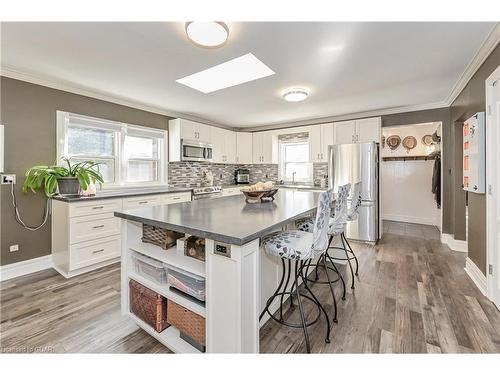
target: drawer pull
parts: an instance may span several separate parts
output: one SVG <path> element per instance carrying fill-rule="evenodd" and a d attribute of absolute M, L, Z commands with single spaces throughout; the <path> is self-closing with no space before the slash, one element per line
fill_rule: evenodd
<path fill-rule="evenodd" d="M 98 249 L 100 250 L 95 250 L 91 252 L 94 254 L 100 253 L 104 251 L 104 249 Z"/>
<path fill-rule="evenodd" d="M 145 204 L 149 202 L 147 201 L 142 201 L 138 202 L 138 204 Z"/>
<path fill-rule="evenodd" d="M 177 200 L 181 199 L 181 197 L 174 197 L 173 200 Z"/>
<path fill-rule="evenodd" d="M 96 225 L 98 226 L 93 226 L 93 229 L 97 229 L 102 228 L 105 226 L 103 225 Z"/>
<path fill-rule="evenodd" d="M 102 209 L 105 207 L 103 206 L 95 206 L 91 208 L 95 210 L 96 209 Z"/>

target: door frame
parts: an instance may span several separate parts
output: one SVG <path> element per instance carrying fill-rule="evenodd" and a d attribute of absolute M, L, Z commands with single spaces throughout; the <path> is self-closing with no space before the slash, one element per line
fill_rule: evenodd
<path fill-rule="evenodd" d="M 498 267 L 500 263 L 500 250 L 495 255 L 495 236 L 499 236 L 495 227 L 497 223 L 495 203 L 500 197 L 499 191 L 500 186 L 494 186 L 494 181 L 498 179 L 498 166 L 497 153 L 488 152 L 488 150 L 494 150 L 499 146 L 494 144 L 496 136 L 486 136 L 486 143 L 486 231 L 487 235 L 486 248 L 486 261 L 487 297 L 495 303 L 497 307 L 500 307 L 500 292 L 494 287 L 500 283 L 497 279 L 500 277 Z M 491 104 L 493 92 L 493 84 L 500 79 L 500 67 L 499 65 L 485 81 L 486 99 L 486 134 L 489 135 L 495 134 L 498 130 L 492 120 L 489 109 Z M 489 269 L 490 264 L 494 265 L 494 272 L 490 276 Z M 490 194 L 490 186 L 494 187 Z M 495 114 L 500 117 L 500 112 Z"/>

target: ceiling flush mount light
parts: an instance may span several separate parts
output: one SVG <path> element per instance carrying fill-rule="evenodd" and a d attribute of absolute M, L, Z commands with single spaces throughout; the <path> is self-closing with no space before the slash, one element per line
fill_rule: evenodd
<path fill-rule="evenodd" d="M 285 101 L 292 102 L 297 102 L 305 100 L 308 96 L 309 95 L 309 91 L 307 89 L 303 88 L 290 88 L 292 89 L 288 89 L 283 92 L 282 96 Z"/>
<path fill-rule="evenodd" d="M 185 77 L 175 81 L 204 93 L 208 93 L 255 80 L 275 74 L 270 68 L 252 54 L 247 54 Z"/>
<path fill-rule="evenodd" d="M 209 48 L 214 48 L 222 46 L 227 41 L 229 34 L 229 30 L 226 24 L 222 22 L 187 22 L 185 25 L 186 34 L 191 41 L 198 46 Z"/>

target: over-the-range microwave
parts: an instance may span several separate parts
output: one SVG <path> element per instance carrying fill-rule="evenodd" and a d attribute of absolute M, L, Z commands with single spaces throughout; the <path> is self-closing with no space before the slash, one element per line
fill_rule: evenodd
<path fill-rule="evenodd" d="M 181 161 L 212 161 L 212 144 L 182 139 L 181 142 Z"/>

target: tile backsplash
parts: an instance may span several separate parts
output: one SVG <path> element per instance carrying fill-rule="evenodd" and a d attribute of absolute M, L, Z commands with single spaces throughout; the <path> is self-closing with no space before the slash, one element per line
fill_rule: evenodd
<path fill-rule="evenodd" d="M 274 164 L 253 165 L 220 164 L 201 162 L 170 162 L 168 166 L 168 183 L 175 187 L 196 187 L 204 182 L 205 172 L 211 171 L 214 177 L 214 185 L 230 185 L 234 184 L 234 173 L 236 169 L 241 168 L 249 169 L 250 173 L 251 183 L 262 181 L 278 181 L 278 165 Z"/>

